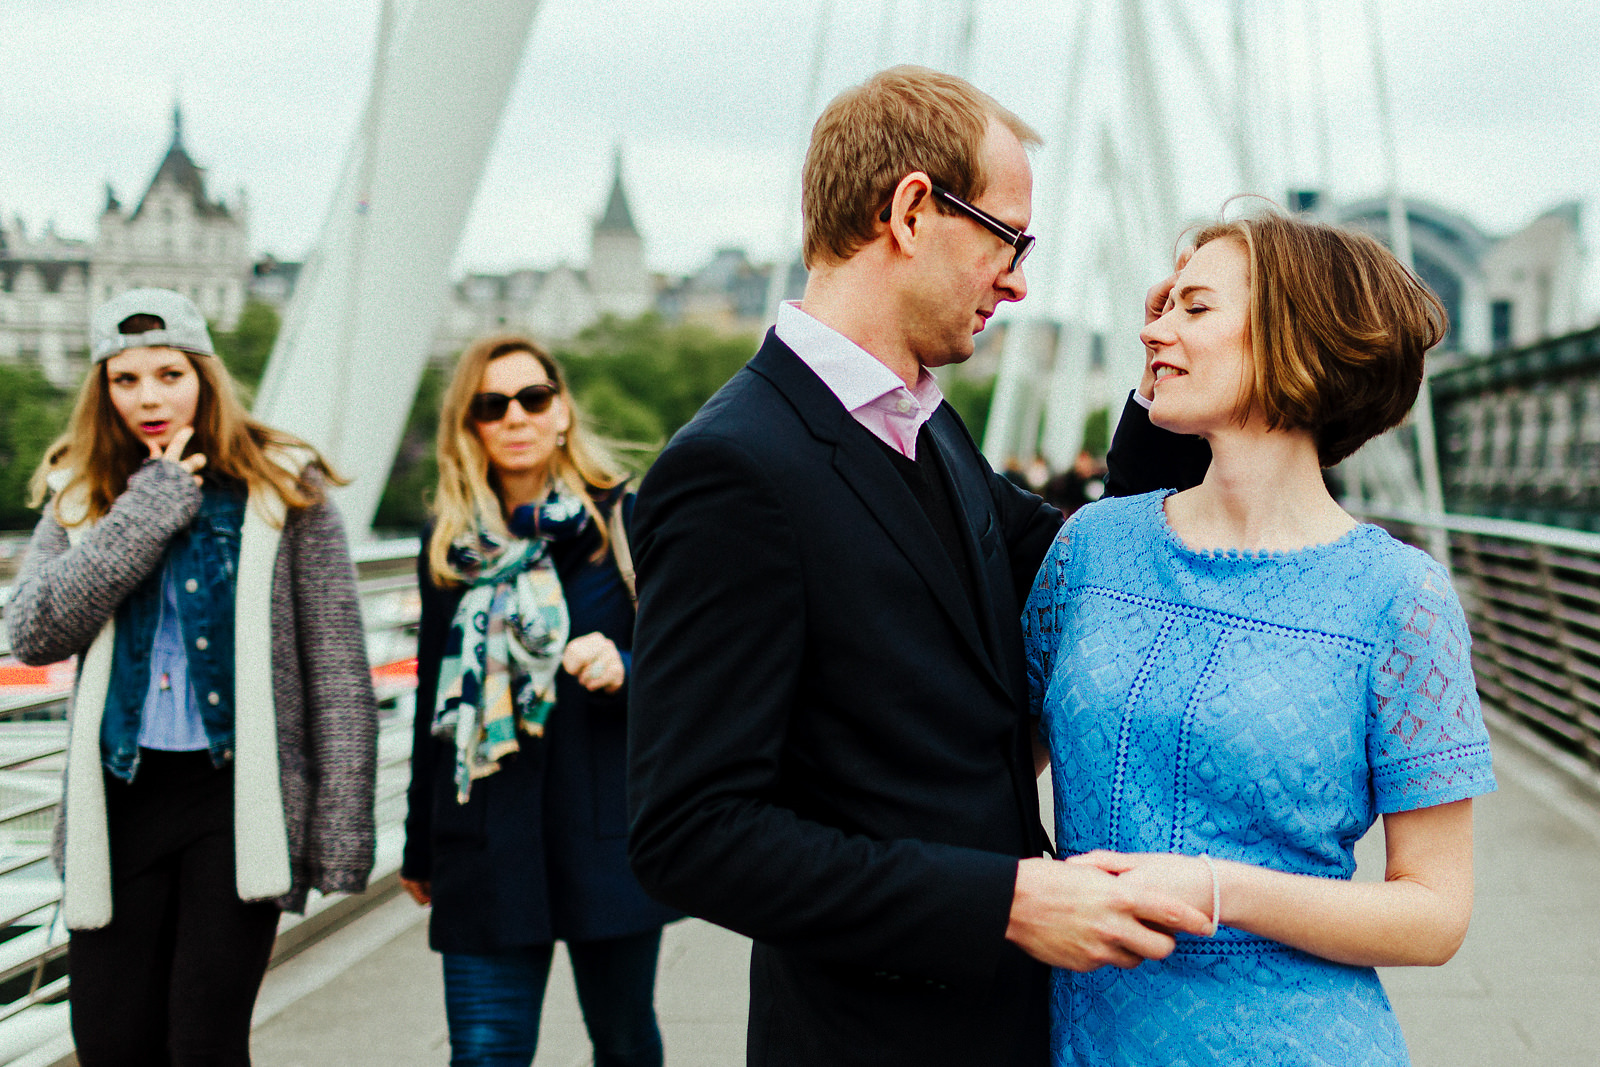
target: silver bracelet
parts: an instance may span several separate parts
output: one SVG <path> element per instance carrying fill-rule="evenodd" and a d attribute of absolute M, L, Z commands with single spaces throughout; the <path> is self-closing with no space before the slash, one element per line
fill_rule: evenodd
<path fill-rule="evenodd" d="M 1211 912 L 1212 936 L 1214 936 L 1220 924 L 1220 882 L 1218 873 L 1213 860 L 1208 852 L 1203 852 L 1199 855 L 1205 862 L 1210 874 L 1212 891 L 1212 908 Z"/>

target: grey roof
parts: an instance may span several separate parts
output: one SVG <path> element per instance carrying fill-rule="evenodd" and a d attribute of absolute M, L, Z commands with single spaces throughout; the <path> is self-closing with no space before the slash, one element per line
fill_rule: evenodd
<path fill-rule="evenodd" d="M 613 183 L 604 215 L 595 223 L 594 232 L 618 233 L 637 236 L 638 232 L 632 219 L 623 184 L 620 150 L 615 157 Z"/>
<path fill-rule="evenodd" d="M 196 165 L 183 146 L 181 111 L 175 107 L 173 139 L 168 151 L 134 213 L 133 218 L 139 217 L 151 191 L 165 180 L 174 183 L 189 196 L 197 214 L 203 218 L 229 218 L 231 213 L 221 201 L 213 202 L 207 197 L 204 181 L 204 169 Z"/>

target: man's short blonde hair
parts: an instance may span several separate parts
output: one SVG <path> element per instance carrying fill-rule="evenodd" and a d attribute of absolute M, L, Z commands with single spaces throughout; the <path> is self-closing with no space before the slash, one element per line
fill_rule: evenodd
<path fill-rule="evenodd" d="M 988 182 L 980 149 L 991 119 L 1003 124 L 1026 146 L 1041 143 L 1033 128 L 963 79 L 926 68 L 904 65 L 888 69 L 835 97 L 815 123 L 802 174 L 803 255 L 806 266 L 846 261 L 874 237 L 877 217 L 906 173 L 921 170 L 944 188 L 969 202 L 982 196 Z"/>

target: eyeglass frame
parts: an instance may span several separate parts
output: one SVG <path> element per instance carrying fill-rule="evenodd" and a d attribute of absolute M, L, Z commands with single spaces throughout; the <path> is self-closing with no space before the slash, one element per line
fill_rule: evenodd
<path fill-rule="evenodd" d="M 481 392 L 473 394 L 467 405 L 467 414 L 475 423 L 489 424 L 501 421 L 509 415 L 510 405 L 514 400 L 527 415 L 537 415 L 549 410 L 560 391 L 553 383 L 545 382 L 527 386 L 510 395 L 497 392 Z M 483 417 L 488 412 L 480 411 L 481 405 L 499 405 L 503 401 L 504 406 L 498 415 L 491 418 Z M 532 406 L 523 400 L 524 396 L 531 393 L 542 397 L 542 401 L 535 401 Z"/>
<path fill-rule="evenodd" d="M 998 219 L 939 185 L 930 181 L 932 196 L 953 206 L 981 225 L 1014 249 L 1014 253 L 1007 272 L 1017 270 L 1036 245 L 1037 238 Z M 879 220 L 886 223 L 890 221 L 893 206 L 891 201 L 879 215 Z"/>

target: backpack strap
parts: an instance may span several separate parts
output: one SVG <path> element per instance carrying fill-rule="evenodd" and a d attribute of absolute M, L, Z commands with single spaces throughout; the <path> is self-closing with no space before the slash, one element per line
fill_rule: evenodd
<path fill-rule="evenodd" d="M 633 606 L 637 608 L 637 599 L 635 570 L 623 516 L 625 496 L 619 496 L 611 510 L 608 526 L 611 543 L 611 553 Z"/>

